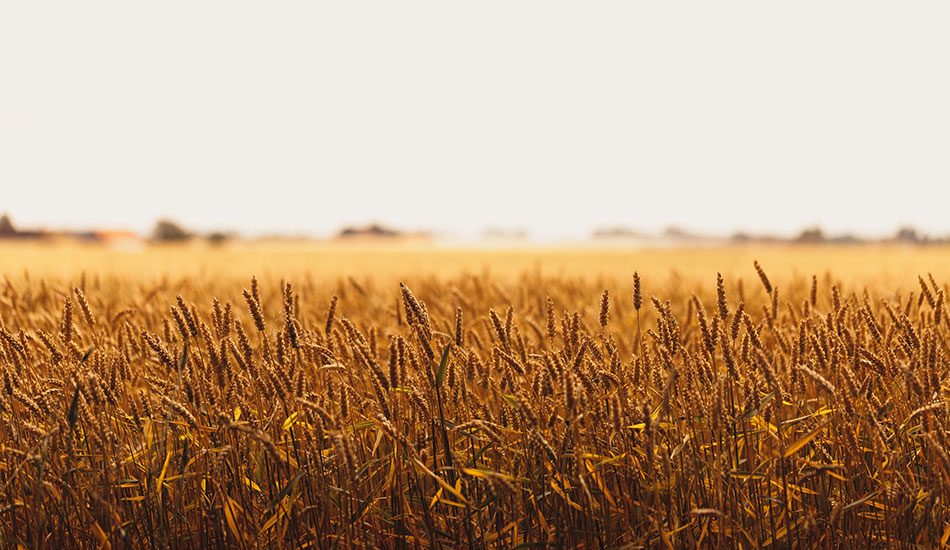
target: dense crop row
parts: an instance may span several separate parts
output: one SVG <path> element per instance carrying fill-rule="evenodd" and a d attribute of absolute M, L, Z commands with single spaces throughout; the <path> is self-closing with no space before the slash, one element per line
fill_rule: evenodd
<path fill-rule="evenodd" d="M 66 546 L 300 548 L 667 547 L 763 548 L 940 546 L 949 536 L 947 437 L 948 326 L 944 287 L 925 276 L 908 289 L 840 288 L 824 278 L 794 281 L 780 293 L 757 264 L 750 282 L 711 280 L 706 289 L 632 279 L 622 298 L 587 280 L 560 280 L 528 274 L 508 286 L 481 276 L 428 280 L 397 288 L 349 279 L 331 289 L 252 282 L 245 291 L 206 278 L 150 285 L 134 281 L 80 282 L 67 286 L 41 280 L 8 281 L 0 289 L 0 411 L 0 541 L 32 548 Z"/>

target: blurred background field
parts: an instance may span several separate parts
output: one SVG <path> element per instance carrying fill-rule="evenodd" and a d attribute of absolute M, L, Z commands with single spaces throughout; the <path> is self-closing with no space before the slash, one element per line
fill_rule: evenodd
<path fill-rule="evenodd" d="M 221 280 L 245 281 L 253 274 L 264 280 L 301 279 L 372 278 L 378 282 L 488 274 L 499 280 L 509 280 L 527 272 L 544 276 L 628 281 L 635 269 L 647 280 L 714 280 L 718 271 L 728 279 L 756 277 L 751 262 L 758 260 L 781 287 L 783 280 L 808 278 L 833 272 L 837 282 L 897 286 L 916 286 L 918 274 L 932 273 L 940 280 L 950 273 L 950 246 L 909 246 L 892 244 L 811 246 L 784 244 L 780 245 L 650 248 L 571 246 L 454 247 L 429 244 L 360 242 L 356 243 L 282 242 L 231 243 L 219 246 L 202 243 L 139 246 L 125 249 L 70 242 L 0 242 L 0 274 L 12 279 L 31 277 L 74 280 L 86 276 L 130 278 L 146 281 L 201 275 Z"/>

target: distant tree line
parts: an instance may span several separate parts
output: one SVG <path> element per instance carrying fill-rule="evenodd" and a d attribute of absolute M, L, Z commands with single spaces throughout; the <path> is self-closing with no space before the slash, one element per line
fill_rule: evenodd
<path fill-rule="evenodd" d="M 168 219 L 160 219 L 155 225 L 151 234 L 151 240 L 157 242 L 169 243 L 184 242 L 198 236 L 175 221 Z M 232 238 L 233 234 L 223 231 L 213 231 L 203 236 L 213 244 L 220 244 Z"/>
<path fill-rule="evenodd" d="M 791 238 L 743 233 L 737 233 L 728 238 L 729 242 L 740 243 L 769 242 L 791 242 L 815 244 L 838 244 L 888 242 L 915 244 L 950 244 L 950 236 L 936 237 L 922 233 L 912 226 L 902 226 L 892 237 L 883 239 L 870 239 L 847 233 L 828 236 L 820 226 L 811 226 L 803 230 L 796 236 Z M 199 234 L 168 218 L 156 221 L 148 237 L 154 243 L 179 243 L 202 237 L 213 244 L 223 243 L 235 237 L 233 232 L 219 231 Z M 1 214 L 0 219 L 0 239 L 31 239 L 70 234 L 76 236 L 80 233 L 52 233 L 41 230 L 21 230 L 16 227 L 8 214 Z M 377 224 L 362 226 L 346 226 L 336 236 L 340 238 L 363 237 L 397 237 L 408 235 L 399 230 Z M 627 238 L 650 239 L 649 235 L 621 226 L 598 229 L 593 234 L 594 239 L 611 238 Z M 706 236 L 673 226 L 663 231 L 660 237 L 679 241 L 722 241 L 722 239 Z M 523 230 L 515 234 L 522 239 L 527 236 Z M 499 236 L 491 232 L 486 235 Z"/>
<path fill-rule="evenodd" d="M 851 243 L 874 242 L 871 240 L 865 239 L 848 233 L 831 236 L 826 235 L 820 227 L 816 226 L 804 229 L 794 240 L 795 242 L 806 243 Z M 898 229 L 894 236 L 887 240 L 893 242 L 913 244 L 937 244 L 950 243 L 950 237 L 934 237 L 920 233 L 914 228 L 910 226 L 905 226 Z"/>

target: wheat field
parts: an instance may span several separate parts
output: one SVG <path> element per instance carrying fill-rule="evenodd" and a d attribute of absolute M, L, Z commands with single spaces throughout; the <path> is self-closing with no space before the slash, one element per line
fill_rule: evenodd
<path fill-rule="evenodd" d="M 3 547 L 215 548 L 929 548 L 946 546 L 950 535 L 948 432 L 948 255 L 945 249 L 891 247 L 657 250 L 441 250 L 360 248 L 160 248 L 129 254 L 86 247 L 5 246 L 0 298 L 0 540 Z"/>

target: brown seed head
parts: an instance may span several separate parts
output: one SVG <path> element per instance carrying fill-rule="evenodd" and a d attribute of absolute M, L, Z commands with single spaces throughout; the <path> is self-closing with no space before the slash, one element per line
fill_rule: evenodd
<path fill-rule="evenodd" d="M 771 284 L 768 278 L 763 269 L 758 262 L 759 261 L 754 261 L 754 266 L 757 273 L 767 293 L 771 294 L 772 290 Z"/>
<path fill-rule="evenodd" d="M 74 332 L 73 331 L 72 306 L 71 299 L 68 295 L 65 300 L 60 332 L 62 343 L 68 347 L 72 340 Z"/>
<path fill-rule="evenodd" d="M 642 305 L 642 297 L 640 277 L 637 271 L 633 275 L 634 286 L 633 293 L 633 305 L 636 311 L 639 311 Z"/>
<path fill-rule="evenodd" d="M 457 348 L 461 348 L 463 345 L 462 318 L 462 307 L 456 307 L 455 337 L 455 344 Z"/>
<path fill-rule="evenodd" d="M 725 291 L 723 278 L 721 273 L 717 273 L 717 304 L 721 321 L 725 322 L 729 314 Z"/>

